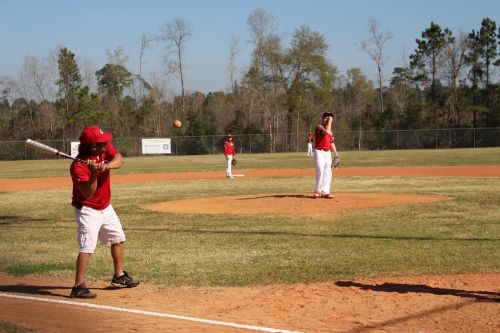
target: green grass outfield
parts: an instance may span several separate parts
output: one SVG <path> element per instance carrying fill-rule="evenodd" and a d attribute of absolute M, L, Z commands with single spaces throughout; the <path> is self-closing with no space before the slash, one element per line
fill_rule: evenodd
<path fill-rule="evenodd" d="M 232 195 L 310 193 L 314 186 L 313 177 L 273 178 L 240 178 L 232 180 L 221 179 L 165 181 L 141 184 L 113 185 L 113 204 L 123 223 L 127 237 L 125 268 L 141 281 L 174 285 L 211 286 L 232 286 L 321 281 L 359 277 L 396 276 L 474 272 L 500 272 L 500 178 L 398 177 L 339 177 L 334 180 L 334 192 L 375 192 L 431 194 L 448 195 L 452 200 L 437 203 L 409 205 L 340 213 L 324 219 L 277 215 L 203 215 L 163 213 L 147 211 L 141 208 L 146 203 L 192 198 Z M 74 263 L 77 253 L 75 222 L 70 204 L 71 188 L 37 191 L 0 192 L 0 271 L 16 274 L 32 273 L 71 278 L 74 274 Z M 496 168 L 500 167 L 500 148 L 479 149 L 383 151 L 375 152 L 342 152 L 343 166 L 420 165 L 455 165 L 488 164 Z M 223 155 L 129 158 L 121 173 L 195 171 L 220 170 L 224 174 Z M 68 176 L 69 161 L 64 160 L 0 162 L 0 178 Z M 312 168 L 312 159 L 303 153 L 239 155 L 241 169 L 290 168 Z M 89 279 L 109 280 L 113 272 L 108 247 L 99 245 L 88 269 Z"/>

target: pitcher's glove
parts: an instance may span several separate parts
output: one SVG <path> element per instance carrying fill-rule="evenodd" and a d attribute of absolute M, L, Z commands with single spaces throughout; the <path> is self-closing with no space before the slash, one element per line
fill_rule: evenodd
<path fill-rule="evenodd" d="M 237 165 L 237 161 L 234 157 L 231 162 L 232 167 L 233 166 L 236 166 Z"/>
<path fill-rule="evenodd" d="M 339 168 L 340 166 L 341 161 L 340 156 L 336 156 L 333 158 L 332 165 L 335 168 Z"/>

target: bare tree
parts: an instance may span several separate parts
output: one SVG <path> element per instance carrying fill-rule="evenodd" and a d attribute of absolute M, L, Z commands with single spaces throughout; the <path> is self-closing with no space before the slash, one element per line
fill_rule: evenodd
<path fill-rule="evenodd" d="M 145 34 L 143 34 L 140 41 L 140 47 L 139 66 L 139 74 L 142 78 L 142 67 L 144 63 L 144 58 L 145 50 L 149 48 L 152 40 L 153 39 Z"/>
<path fill-rule="evenodd" d="M 230 41 L 229 44 L 229 75 L 231 91 L 234 95 L 235 89 L 235 79 L 234 75 L 236 66 L 235 65 L 235 58 L 239 51 L 238 49 L 239 37 L 235 36 L 232 36 Z"/>
<path fill-rule="evenodd" d="M 141 130 L 144 131 L 155 132 L 156 137 L 160 137 L 162 133 L 166 130 L 166 124 L 170 123 L 174 120 L 174 116 L 169 116 L 167 108 L 163 106 L 168 98 L 169 92 L 167 82 L 154 75 L 150 78 L 151 84 L 149 91 L 149 99 L 147 115 L 144 122 L 145 127 L 141 125 Z M 171 97 L 172 101 L 173 97 Z"/>
<path fill-rule="evenodd" d="M 443 71 L 444 77 L 448 83 L 449 90 L 449 94 L 447 102 L 448 109 L 447 116 L 447 127 L 454 123 L 460 124 L 460 111 L 458 99 L 457 87 L 458 81 L 464 69 L 465 60 L 468 49 L 468 43 L 467 36 L 461 31 L 457 39 L 447 45 L 443 53 L 444 62 Z"/>
<path fill-rule="evenodd" d="M 17 93 L 24 98 L 27 104 L 29 117 L 28 122 L 31 136 L 35 138 L 34 125 L 34 112 L 35 114 L 34 105 L 30 102 L 35 99 L 35 93 L 36 89 L 35 84 L 35 79 L 40 83 L 42 79 L 38 72 L 38 61 L 36 58 L 27 56 L 25 59 L 22 69 L 18 77 L 18 84 L 16 87 Z"/>
<path fill-rule="evenodd" d="M 383 95 L 383 67 L 387 60 L 387 57 L 384 56 L 383 48 L 385 43 L 392 38 L 391 32 L 385 32 L 383 33 L 379 31 L 380 27 L 380 22 L 371 18 L 368 23 L 368 30 L 370 34 L 370 38 L 361 44 L 363 51 L 365 51 L 375 63 L 377 67 L 378 75 L 379 97 L 379 104 L 381 114 L 384 110 Z"/>
<path fill-rule="evenodd" d="M 274 38 L 277 27 L 275 19 L 273 15 L 264 11 L 263 9 L 257 9 L 252 11 L 247 20 L 247 23 L 250 28 L 251 38 L 251 43 L 254 44 L 253 59 L 253 66 L 261 70 L 265 62 L 265 57 L 269 50 L 267 48 L 269 40 Z"/>
<path fill-rule="evenodd" d="M 259 110 L 255 116 L 258 126 L 267 129 L 271 138 L 270 143 L 270 151 L 272 151 L 275 138 L 273 134 L 273 124 L 275 134 L 278 128 L 275 124 L 274 119 L 278 111 L 277 109 L 279 97 L 279 87 L 282 83 L 278 74 L 279 70 L 277 57 L 282 52 L 281 39 L 276 33 L 277 25 L 274 16 L 260 8 L 252 11 L 248 17 L 247 22 L 250 29 L 250 41 L 254 46 L 251 64 L 246 76 L 246 82 L 249 88 L 248 105 L 248 122 L 251 123 L 254 117 L 254 110 Z M 272 107 L 274 103 L 277 107 Z"/>
<path fill-rule="evenodd" d="M 181 109 L 183 114 L 185 111 L 185 95 L 184 82 L 183 63 L 186 40 L 192 36 L 192 30 L 189 22 L 181 18 L 175 18 L 174 20 L 166 23 L 162 28 L 160 33 L 156 39 L 158 41 L 167 43 L 166 49 L 167 53 L 165 60 L 167 65 L 167 73 L 176 75 L 180 81 L 181 85 L 181 95 L 182 97 L 181 102 L 182 106 Z M 172 52 L 176 52 L 176 58 L 172 59 L 170 56 Z M 171 49 L 175 47 L 175 51 Z"/>
<path fill-rule="evenodd" d="M 129 58 L 125 53 L 125 52 L 122 47 L 117 47 L 116 49 L 112 50 L 106 50 L 106 54 L 108 58 L 108 63 L 118 65 L 125 67 L 126 67 L 126 62 L 127 64 Z"/>
<path fill-rule="evenodd" d="M 96 92 L 97 90 L 97 83 L 96 76 L 95 74 L 97 70 L 97 66 L 93 60 L 87 59 L 79 63 L 80 69 L 81 67 L 82 84 L 83 86 L 87 86 L 91 92 Z"/>
<path fill-rule="evenodd" d="M 146 49 L 150 48 L 151 42 L 155 40 L 150 36 L 143 34 L 139 41 L 140 45 L 139 64 L 139 71 L 137 75 L 133 75 L 133 81 L 130 88 L 135 100 L 141 100 L 145 95 L 145 89 L 149 89 L 147 88 L 151 86 L 149 84 L 145 79 L 143 73 L 143 66 L 145 62 L 144 60 L 145 54 Z M 140 107 L 136 104 L 136 108 Z"/>
<path fill-rule="evenodd" d="M 347 71 L 346 85 L 344 95 L 346 111 L 346 119 L 350 125 L 351 129 L 354 129 L 357 125 L 359 133 L 358 140 L 358 150 L 361 150 L 362 144 L 362 135 L 363 131 L 369 129 L 369 111 L 370 100 L 374 99 L 374 90 L 372 81 L 369 81 L 359 68 L 352 68 Z"/>

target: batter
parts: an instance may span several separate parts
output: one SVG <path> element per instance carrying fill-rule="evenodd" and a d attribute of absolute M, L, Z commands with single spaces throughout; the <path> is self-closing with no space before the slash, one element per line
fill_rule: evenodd
<path fill-rule="evenodd" d="M 115 287 L 135 287 L 140 283 L 132 278 L 123 268 L 124 247 L 125 237 L 121 223 L 110 202 L 111 195 L 110 182 L 110 169 L 119 169 L 124 163 L 124 159 L 117 149 L 110 142 L 112 138 L 112 133 L 104 133 L 99 127 L 91 126 L 86 128 L 81 132 L 78 158 L 87 162 L 74 161 L 71 165 L 70 169 L 73 185 L 73 192 L 72 203 L 77 224 L 77 238 L 79 249 L 76 265 L 75 283 L 71 291 L 70 298 L 95 298 L 96 294 L 90 291 L 85 285 L 85 274 L 92 254 L 95 250 L 98 238 L 102 244 L 111 245 L 111 253 L 114 265 L 114 274 L 110 283 Z"/>

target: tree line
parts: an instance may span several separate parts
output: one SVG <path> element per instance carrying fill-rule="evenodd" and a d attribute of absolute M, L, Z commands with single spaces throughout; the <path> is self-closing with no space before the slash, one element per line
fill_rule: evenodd
<path fill-rule="evenodd" d="M 0 83 L 2 90 L 0 105 L 0 141 L 24 140 L 28 137 L 41 140 L 56 139 L 76 139 L 84 125 L 98 124 L 118 137 L 148 137 L 218 135 L 230 132 L 234 134 L 268 134 L 271 138 L 279 133 L 291 133 L 300 141 L 304 133 L 312 130 L 324 111 L 335 113 L 335 130 L 365 131 L 370 130 L 500 127 L 500 86 L 495 74 L 500 64 L 498 49 L 500 41 L 500 29 L 493 20 L 484 17 L 478 30 L 454 34 L 433 21 L 416 40 L 415 51 L 406 59 L 407 65 L 394 68 L 388 81 L 384 76 L 384 66 L 387 59 L 384 48 L 393 35 L 389 32 L 382 32 L 378 21 L 370 20 L 367 26 L 368 38 L 360 45 L 377 69 L 378 79 L 374 84 L 359 68 L 352 68 L 342 75 L 327 57 L 328 46 L 323 35 L 307 26 L 296 27 L 287 46 L 277 32 L 275 17 L 261 9 L 251 11 L 247 20 L 253 49 L 250 62 L 241 80 L 234 80 L 239 38 L 233 37 L 229 43 L 229 72 L 232 86 L 227 90 L 207 93 L 185 91 L 184 68 L 184 53 L 192 33 L 189 22 L 179 17 L 166 23 L 156 35 L 142 36 L 139 72 L 135 73 L 127 68 L 127 58 L 121 48 L 108 53 L 108 62 L 97 71 L 77 62 L 75 54 L 65 47 L 60 47 L 45 59 L 27 57 L 18 77 L 3 77 Z M 146 50 L 153 42 L 165 45 L 165 68 L 146 79 L 141 71 Z M 181 94 L 176 94 L 167 88 L 165 72 L 179 80 Z M 179 130 L 173 129 L 171 123 L 180 118 L 185 125 Z"/>

